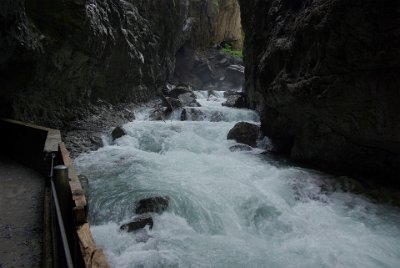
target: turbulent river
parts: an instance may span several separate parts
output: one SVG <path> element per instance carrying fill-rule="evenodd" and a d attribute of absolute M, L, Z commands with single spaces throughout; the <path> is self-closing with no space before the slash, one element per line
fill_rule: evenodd
<path fill-rule="evenodd" d="M 231 152 L 229 148 L 237 143 L 226 139 L 228 131 L 239 121 L 258 123 L 258 116 L 251 110 L 226 108 L 220 104 L 224 101 L 222 91 L 213 100 L 207 100 L 207 92 L 196 92 L 201 107 L 194 109 L 201 112 L 203 121 L 181 121 L 178 113 L 165 121 L 148 121 L 148 108 L 135 110 L 136 120 L 125 125 L 128 135 L 121 138 L 97 151 L 82 155 L 75 160 L 78 170 L 90 179 L 90 218 L 93 234 L 98 245 L 104 248 L 113 267 L 323 267 L 400 267 L 400 209 L 372 203 L 363 197 L 346 191 L 346 184 L 327 174 L 295 166 L 262 154 L 262 150 L 256 148 L 251 151 Z M 154 227 L 131 233 L 119 231 L 119 226 L 135 216 L 135 202 L 148 196 L 169 196 L 170 202 L 167 212 L 153 215 Z M 214 122 L 216 116 L 222 121 Z"/>

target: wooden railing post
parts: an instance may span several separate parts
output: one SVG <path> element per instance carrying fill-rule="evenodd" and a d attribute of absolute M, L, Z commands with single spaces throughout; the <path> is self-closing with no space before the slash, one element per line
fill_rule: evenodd
<path fill-rule="evenodd" d="M 58 230 L 57 234 L 54 234 L 56 250 L 56 261 L 55 265 L 61 267 L 74 268 L 70 250 L 71 240 L 70 242 L 73 229 L 73 224 L 70 219 L 72 215 L 71 202 L 71 198 L 68 174 L 68 168 L 63 165 L 59 165 L 53 168 L 53 178 L 51 178 L 51 188 L 55 218 L 54 227 Z M 61 253 L 64 257 L 64 262 L 60 262 Z"/>
<path fill-rule="evenodd" d="M 54 182 L 57 193 L 61 211 L 63 218 L 64 223 L 69 221 L 72 215 L 71 206 L 70 194 L 71 190 L 70 190 L 68 174 L 68 170 L 67 166 L 63 165 L 58 165 L 54 167 Z"/>

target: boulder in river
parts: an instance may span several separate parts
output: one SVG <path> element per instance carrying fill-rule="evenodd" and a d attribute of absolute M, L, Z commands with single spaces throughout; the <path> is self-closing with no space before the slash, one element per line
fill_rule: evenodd
<path fill-rule="evenodd" d="M 169 105 L 171 110 L 184 106 L 194 107 L 198 107 L 202 106 L 196 101 L 196 96 L 190 86 L 181 84 L 175 87 L 169 91 L 165 93 L 165 100 Z M 179 100 L 179 105 L 178 103 Z"/>
<path fill-rule="evenodd" d="M 123 136 L 127 135 L 126 131 L 120 126 L 117 127 L 113 130 L 111 134 L 113 141 Z"/>
<path fill-rule="evenodd" d="M 181 102 L 183 106 L 194 107 L 200 107 L 201 105 L 197 102 L 196 97 L 196 95 L 192 92 L 187 92 L 189 93 L 185 93 L 178 96 L 179 101 Z"/>
<path fill-rule="evenodd" d="M 187 119 L 187 113 L 186 109 L 183 109 L 180 116 L 180 120 L 182 121 L 186 121 Z"/>
<path fill-rule="evenodd" d="M 225 101 L 222 105 L 227 107 L 236 108 L 245 108 L 246 106 L 246 104 L 245 97 L 241 95 L 230 95 L 229 97 L 228 95 L 226 102 Z"/>
<path fill-rule="evenodd" d="M 201 121 L 205 120 L 206 116 L 202 111 L 194 108 L 189 108 L 191 109 L 187 109 L 187 120 L 196 121 Z"/>
<path fill-rule="evenodd" d="M 166 99 L 170 106 L 172 110 L 174 110 L 178 108 L 181 108 L 182 106 L 182 105 L 181 101 L 175 98 L 170 97 L 166 97 Z"/>
<path fill-rule="evenodd" d="M 228 90 L 224 92 L 224 97 L 226 98 L 230 96 L 235 95 L 243 96 L 244 94 L 243 92 L 239 91 L 232 90 Z"/>
<path fill-rule="evenodd" d="M 260 127 L 257 125 L 245 122 L 239 122 L 230 130 L 227 136 L 227 139 L 233 139 L 240 143 L 246 144 L 250 146 L 256 146 L 256 142 L 259 136 L 260 132 Z"/>
<path fill-rule="evenodd" d="M 157 196 L 159 197 L 151 197 L 139 200 L 139 201 L 136 206 L 136 213 L 139 214 L 149 213 L 151 212 L 160 213 L 164 211 L 168 208 L 169 204 L 169 197 L 163 197 Z"/>
<path fill-rule="evenodd" d="M 145 228 L 148 225 L 151 230 L 153 226 L 153 220 L 151 216 L 147 215 L 141 215 L 136 217 L 132 220 L 132 221 L 126 224 L 124 224 L 120 227 L 120 231 L 121 230 L 129 232 L 135 231 L 139 229 Z"/>
<path fill-rule="evenodd" d="M 238 65 L 230 65 L 226 70 L 225 77 L 225 81 L 229 81 L 235 88 L 240 87 L 243 85 L 245 79 L 244 70 L 245 69 L 244 66 Z"/>
<path fill-rule="evenodd" d="M 224 121 L 225 119 L 225 117 L 223 113 L 218 111 L 214 111 L 211 115 L 210 120 L 212 122 L 217 122 Z"/>
<path fill-rule="evenodd" d="M 177 98 L 181 95 L 187 93 L 193 93 L 193 91 L 190 86 L 183 85 L 179 85 L 169 91 L 166 95 L 170 97 Z"/>

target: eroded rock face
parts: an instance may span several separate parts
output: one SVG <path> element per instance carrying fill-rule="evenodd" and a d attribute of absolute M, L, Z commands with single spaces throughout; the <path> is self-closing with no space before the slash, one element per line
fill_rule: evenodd
<path fill-rule="evenodd" d="M 246 144 L 250 146 L 256 146 L 258 137 L 259 137 L 260 131 L 260 127 L 257 125 L 245 122 L 239 122 L 228 132 L 227 139 L 233 139 L 240 143 Z"/>
<path fill-rule="evenodd" d="M 214 27 L 214 34 L 213 41 L 216 43 L 220 43 L 224 41 L 228 41 L 232 44 L 235 49 L 242 49 L 242 28 L 240 18 L 240 8 L 239 4 L 237 0 L 218 0 L 218 13 Z"/>
<path fill-rule="evenodd" d="M 229 42 L 236 49 L 242 49 L 242 31 L 240 13 L 240 8 L 237 0 L 188 0 L 189 12 L 189 18 L 186 22 L 186 25 L 192 27 L 193 31 L 193 35 L 190 42 L 196 47 L 206 47 L 215 44 L 219 44 L 223 42 Z"/>
<path fill-rule="evenodd" d="M 311 163 L 323 168 L 341 170 L 352 173 L 397 178 L 400 170 L 400 34 L 400 7 L 397 0 L 376 0 L 355 1 L 333 0 L 314 1 L 306 0 L 263 0 L 251 2 L 240 0 L 243 27 L 246 34 L 245 41 L 246 92 L 249 105 L 261 112 L 262 130 L 273 142 L 275 147 L 287 153 L 295 160 Z"/>
<path fill-rule="evenodd" d="M 159 86 L 164 84 L 174 71 L 176 51 L 186 42 L 191 39 L 192 29 L 188 24 L 189 14 L 189 7 L 186 0 L 165 1 L 151 0 L 144 1 L 84 0 L 67 1 L 59 0 L 5 0 L 0 3 L 0 83 L 2 88 L 0 92 L 0 116 L 12 118 L 58 128 L 64 127 L 65 123 L 79 119 L 89 111 L 99 98 L 112 104 L 131 102 L 137 103 L 148 100 L 155 95 Z"/>

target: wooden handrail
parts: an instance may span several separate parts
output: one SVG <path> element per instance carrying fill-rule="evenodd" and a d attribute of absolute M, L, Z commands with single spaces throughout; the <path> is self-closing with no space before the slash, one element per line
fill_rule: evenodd
<path fill-rule="evenodd" d="M 52 169 L 49 162 L 57 161 L 57 164 L 64 164 L 68 169 L 68 182 L 70 193 L 62 191 L 57 196 L 61 204 L 69 204 L 64 208 L 60 208 L 63 215 L 67 215 L 63 223 L 66 233 L 70 235 L 68 238 L 71 255 L 80 259 L 76 262 L 75 266 L 80 266 L 84 265 L 85 268 L 110 268 L 107 258 L 102 249 L 97 247 L 90 230 L 87 214 L 87 201 L 75 168 L 64 143 L 62 141 L 60 131 L 56 129 L 52 129 L 32 124 L 9 119 L 0 119 L 0 126 L 2 130 L 2 136 L 6 142 L 3 145 L 0 152 L 20 163 L 40 172 L 47 177 Z M 61 234 L 55 234 L 57 229 L 53 224 L 53 237 Z M 56 252 L 49 249 L 43 249 L 46 251 L 56 254 Z M 62 196 L 69 196 L 63 199 Z M 54 159 L 54 155 L 58 156 Z M 48 186 L 52 186 L 49 182 Z"/>
<path fill-rule="evenodd" d="M 87 215 L 87 203 L 85 195 L 74 166 L 64 143 L 59 143 L 59 151 L 63 165 L 68 166 L 68 172 L 69 182 L 73 204 L 73 213 L 76 225 L 76 230 L 79 244 L 84 263 L 86 268 L 110 268 L 108 260 L 102 249 L 98 248 L 97 247 L 90 230 Z"/>

